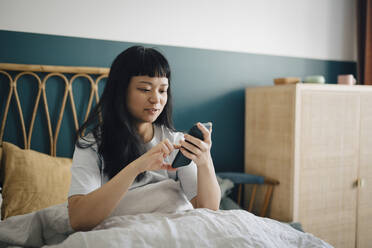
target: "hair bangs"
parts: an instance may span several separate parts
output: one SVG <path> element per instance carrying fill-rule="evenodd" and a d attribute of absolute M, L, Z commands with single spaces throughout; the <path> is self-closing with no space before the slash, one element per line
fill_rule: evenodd
<path fill-rule="evenodd" d="M 170 79 L 170 67 L 167 61 L 164 56 L 155 50 L 142 47 L 138 49 L 141 54 L 142 55 L 137 57 L 137 61 L 133 61 L 133 76 L 139 76 L 160 77 L 165 77 L 169 79 Z"/>

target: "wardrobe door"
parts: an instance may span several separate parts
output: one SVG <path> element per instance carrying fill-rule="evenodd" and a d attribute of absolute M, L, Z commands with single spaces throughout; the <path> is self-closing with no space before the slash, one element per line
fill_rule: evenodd
<path fill-rule="evenodd" d="M 342 247 L 349 248 L 355 246 L 357 195 L 357 189 L 352 185 L 357 177 L 357 173 L 359 154 L 358 150 L 359 144 L 359 95 L 346 92 L 338 92 L 331 90 L 304 90 L 301 96 L 300 153 L 299 183 L 298 216 L 305 230 L 326 241 L 335 247 Z"/>
<path fill-rule="evenodd" d="M 357 246 L 360 248 L 371 247 L 372 241 L 372 92 L 368 93 L 362 93 L 361 97 L 360 120 L 361 120 L 360 127 L 361 127 L 360 134 L 360 160 L 359 165 L 358 202 L 358 210 L 357 219 L 358 223 L 357 228 Z"/>

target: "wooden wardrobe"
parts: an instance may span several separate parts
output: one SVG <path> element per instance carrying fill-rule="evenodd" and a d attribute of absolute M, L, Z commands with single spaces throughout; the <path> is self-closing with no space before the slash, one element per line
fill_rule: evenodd
<path fill-rule="evenodd" d="M 299 221 L 305 230 L 337 247 L 371 247 L 372 241 L 372 86 L 323 85 L 319 84 L 295 84 L 291 85 L 247 88 L 245 98 L 245 172 L 271 177 L 280 181 L 280 185 L 275 188 L 270 208 L 270 218 L 282 221 Z"/>

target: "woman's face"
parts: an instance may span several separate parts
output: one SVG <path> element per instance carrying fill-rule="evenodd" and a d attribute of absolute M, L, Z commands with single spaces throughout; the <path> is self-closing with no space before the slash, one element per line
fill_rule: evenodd
<path fill-rule="evenodd" d="M 130 113 L 134 118 L 137 122 L 148 122 L 152 123 L 156 120 L 163 110 L 167 102 L 168 95 L 167 94 L 167 90 L 169 86 L 167 77 L 157 77 L 139 76 L 135 76 L 130 79 L 128 89 L 127 102 L 127 106 Z"/>

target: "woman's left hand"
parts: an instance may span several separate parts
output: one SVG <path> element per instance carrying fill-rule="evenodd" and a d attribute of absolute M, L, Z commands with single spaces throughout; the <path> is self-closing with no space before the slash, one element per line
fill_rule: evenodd
<path fill-rule="evenodd" d="M 188 158 L 194 161 L 198 167 L 201 166 L 207 166 L 212 161 L 210 151 L 212 144 L 211 140 L 212 126 L 209 131 L 205 126 L 198 122 L 197 125 L 199 129 L 203 134 L 204 140 L 201 140 L 188 134 L 184 134 L 185 140 L 180 140 L 180 145 L 174 148 L 179 148 L 183 155 Z"/>

